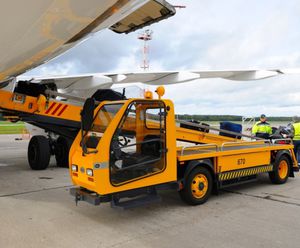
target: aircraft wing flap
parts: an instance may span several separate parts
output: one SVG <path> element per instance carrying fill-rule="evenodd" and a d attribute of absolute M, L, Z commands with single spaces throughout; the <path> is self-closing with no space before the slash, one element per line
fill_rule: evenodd
<path fill-rule="evenodd" d="M 111 30 L 118 33 L 129 33 L 137 30 L 144 27 L 160 21 L 174 15 L 176 12 L 175 8 L 164 0 L 152 0 L 147 3 L 136 10 L 127 16 L 110 27 Z"/>

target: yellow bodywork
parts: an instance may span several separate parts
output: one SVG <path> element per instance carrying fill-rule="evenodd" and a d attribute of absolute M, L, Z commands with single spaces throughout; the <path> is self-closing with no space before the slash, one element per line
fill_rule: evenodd
<path fill-rule="evenodd" d="M 80 112 L 82 108 L 81 106 L 76 106 L 76 105 L 54 100 L 47 100 L 42 94 L 38 97 L 34 97 L 21 94 L 17 93 L 7 92 L 9 91 L 0 90 L 0 110 L 7 112 L 14 113 L 23 113 L 32 114 L 49 117 L 63 119 L 67 120 L 80 122 Z"/>
<path fill-rule="evenodd" d="M 262 167 L 266 165 L 270 165 L 272 162 L 272 157 L 273 153 L 282 150 L 288 150 L 292 156 L 293 163 L 293 167 L 298 168 L 297 162 L 293 150 L 293 144 L 286 144 L 282 145 L 278 144 L 265 143 L 264 141 L 255 141 L 251 142 L 243 141 L 234 143 L 224 143 L 221 146 L 217 145 L 207 145 L 190 147 L 185 149 L 181 148 L 177 150 L 177 157 L 178 161 L 183 163 L 194 160 L 199 160 L 203 159 L 210 158 L 214 161 L 214 169 L 215 173 L 220 174 L 231 171 L 237 171 L 257 167 Z M 272 167 L 269 167 L 270 171 L 272 170 Z M 266 173 L 268 171 L 261 171 Z"/>
<path fill-rule="evenodd" d="M 103 195 L 142 187 L 175 181 L 177 180 L 176 159 L 176 149 L 168 149 L 164 170 L 159 173 L 154 173 L 150 176 L 145 177 L 141 177 L 115 187 L 111 182 L 110 179 L 109 157 L 111 140 L 114 133 L 123 116 L 124 111 L 125 111 L 130 103 L 136 100 L 140 101 L 140 99 L 131 99 L 127 101 L 114 101 L 113 104 L 124 103 L 122 107 L 111 122 L 101 139 L 96 149 L 98 152 L 94 154 L 87 154 L 83 156 L 80 144 L 81 140 L 81 134 L 79 133 L 75 139 L 70 151 L 70 155 L 69 160 L 71 164 L 76 164 L 79 168 L 79 172 L 74 175 L 70 166 L 70 171 L 73 183 L 76 185 L 84 187 L 99 194 Z M 168 147 L 176 147 L 176 140 L 174 139 L 176 130 L 175 125 L 171 126 L 168 126 L 168 132 L 166 136 L 166 142 Z M 172 102 L 165 100 L 165 105 L 171 107 L 166 118 L 166 123 L 174 123 L 174 108 Z M 80 173 L 81 167 L 83 172 L 87 169 L 94 169 L 94 181 L 89 181 L 89 177 L 84 173 Z M 97 107 L 96 111 L 109 102 L 103 102 Z M 94 164 L 99 164 L 101 165 L 99 169 L 95 169 Z"/>

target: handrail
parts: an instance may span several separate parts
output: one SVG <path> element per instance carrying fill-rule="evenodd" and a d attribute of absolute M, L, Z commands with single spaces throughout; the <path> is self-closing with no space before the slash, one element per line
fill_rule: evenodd
<path fill-rule="evenodd" d="M 247 141 L 235 142 L 226 142 L 222 143 L 220 151 L 224 151 L 224 148 L 228 145 L 239 145 L 248 144 L 253 145 L 258 144 L 256 145 L 262 144 L 258 142 L 264 141 L 264 145 L 266 143 L 270 145 L 273 143 L 271 142 L 284 141 L 289 141 L 291 145 L 292 141 L 292 140 L 288 138 L 286 139 L 278 139 L 266 140 L 268 139 L 262 140 Z M 217 151 L 219 146 L 216 144 L 199 144 L 201 145 L 191 146 L 183 146 L 181 149 L 181 156 L 183 156 L 184 151 L 189 148 L 200 148 L 212 146 L 215 147 L 216 152 Z"/>
<path fill-rule="evenodd" d="M 215 147 L 216 152 L 218 149 L 218 145 L 216 144 L 199 144 L 201 145 L 189 146 L 183 146 L 181 150 L 181 156 L 183 156 L 184 150 L 190 148 L 201 148 L 209 146 Z"/>
<path fill-rule="evenodd" d="M 256 145 L 254 144 L 263 141 L 268 143 L 271 144 L 270 140 L 256 140 L 254 141 L 250 141 L 234 142 L 226 142 L 222 143 L 221 147 L 221 151 L 224 151 L 224 147 L 228 145 L 237 145 L 250 143 L 250 145 Z"/>

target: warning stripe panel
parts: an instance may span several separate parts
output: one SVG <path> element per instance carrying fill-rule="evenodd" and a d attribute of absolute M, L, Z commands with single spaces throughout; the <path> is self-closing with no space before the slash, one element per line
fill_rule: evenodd
<path fill-rule="evenodd" d="M 51 115 L 55 115 L 58 110 L 59 110 L 62 105 L 63 104 L 58 104 L 58 105 L 51 114 Z"/>
<path fill-rule="evenodd" d="M 273 170 L 273 165 L 265 165 L 267 166 L 262 166 L 258 167 L 250 168 L 239 170 L 231 171 L 227 172 L 219 173 L 218 177 L 220 181 L 224 181 L 237 178 L 242 177 L 253 175 L 255 175 L 261 173 L 269 172 Z"/>
<path fill-rule="evenodd" d="M 68 106 L 69 105 L 64 105 L 62 109 L 60 111 L 57 116 L 59 116 L 65 111 Z"/>
<path fill-rule="evenodd" d="M 53 108 L 56 104 L 57 103 L 53 102 L 45 113 L 48 114 Z"/>
<path fill-rule="evenodd" d="M 64 113 L 68 106 L 68 105 L 60 103 L 52 102 L 50 106 L 46 111 L 45 114 L 60 116 Z"/>

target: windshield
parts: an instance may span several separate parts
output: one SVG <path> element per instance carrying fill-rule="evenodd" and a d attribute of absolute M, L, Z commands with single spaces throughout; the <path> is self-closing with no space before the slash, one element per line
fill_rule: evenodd
<path fill-rule="evenodd" d="M 119 103 L 117 104 L 107 104 L 102 106 L 97 113 L 95 117 L 92 125 L 91 128 L 87 133 L 84 138 L 84 142 L 87 148 L 91 148 L 95 149 L 108 126 L 122 106 L 123 106 L 123 103 Z"/>

